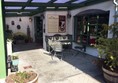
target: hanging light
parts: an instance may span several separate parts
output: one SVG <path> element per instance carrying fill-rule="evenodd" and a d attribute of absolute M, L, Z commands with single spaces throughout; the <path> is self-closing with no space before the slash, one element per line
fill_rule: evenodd
<path fill-rule="evenodd" d="M 45 17 L 43 13 L 40 15 L 41 19 L 45 19 Z"/>
<path fill-rule="evenodd" d="M 67 15 L 68 16 L 66 17 L 71 18 L 71 14 L 68 10 Z"/>
<path fill-rule="evenodd" d="M 32 20 L 32 18 L 29 18 L 30 23 Z"/>
<path fill-rule="evenodd" d="M 22 21 L 20 17 L 19 20 L 20 21 Z"/>

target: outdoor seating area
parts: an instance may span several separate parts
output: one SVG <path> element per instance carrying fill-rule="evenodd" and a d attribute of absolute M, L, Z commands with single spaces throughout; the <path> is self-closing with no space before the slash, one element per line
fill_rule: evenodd
<path fill-rule="evenodd" d="M 0 7 L 1 8 L 0 15 L 0 34 L 1 32 L 0 41 L 0 79 L 0 83 L 17 83 L 15 82 L 22 83 L 118 83 L 118 24 L 118 0 L 0 0 Z"/>
<path fill-rule="evenodd" d="M 52 59 L 53 59 L 53 56 L 60 56 L 61 57 L 61 59 L 64 57 L 63 51 L 65 51 L 65 49 L 68 49 L 69 48 L 69 49 L 72 49 L 72 35 L 67 34 L 67 35 L 60 35 L 60 34 L 56 34 L 52 36 L 45 36 L 46 46 L 47 47 L 47 51 L 50 52 L 52 54 Z M 58 54 L 59 54 L 59 55 Z M 60 55 L 61 54 L 61 55 Z"/>
<path fill-rule="evenodd" d="M 35 43 L 32 43 L 23 45 L 22 44 L 16 45 L 14 46 L 14 50 L 15 50 L 13 54 L 19 56 L 19 60 L 18 71 L 26 71 L 33 70 L 37 72 L 39 74 L 38 83 L 79 83 L 105 83 L 102 73 L 101 69 L 98 67 L 96 63 L 93 62 L 97 60 L 97 58 L 89 55 L 84 55 L 83 57 L 83 54 L 79 53 L 75 56 L 74 57 L 73 53 L 75 54 L 79 51 L 72 50 L 71 48 L 71 52 L 65 52 L 64 50 L 64 54 L 67 56 L 60 61 L 61 60 L 57 57 L 53 57 L 53 60 L 51 57 L 50 53 L 42 48 L 38 47 L 39 46 Z M 13 72 L 9 72 L 10 75 Z M 68 51 L 70 50 L 65 50 Z M 30 46 L 30 50 L 29 48 Z"/>

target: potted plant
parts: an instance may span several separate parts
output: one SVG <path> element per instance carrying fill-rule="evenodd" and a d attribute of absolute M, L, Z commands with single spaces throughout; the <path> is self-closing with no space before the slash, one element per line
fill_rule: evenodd
<path fill-rule="evenodd" d="M 7 82 L 5 83 L 38 83 L 38 74 L 36 72 L 32 71 L 21 71 L 23 72 L 20 71 L 13 74 L 10 74 L 10 75 L 6 77 L 5 81 Z"/>
<path fill-rule="evenodd" d="M 11 56 L 12 60 L 12 65 L 14 65 L 14 66 L 18 65 L 19 61 L 18 55 L 13 55 Z"/>
<path fill-rule="evenodd" d="M 25 40 L 27 36 L 25 36 L 27 35 L 22 32 L 17 32 L 13 34 L 13 42 L 14 44 L 19 43 L 25 43 Z"/>
<path fill-rule="evenodd" d="M 11 72 L 15 72 L 18 71 L 19 58 L 18 55 L 12 55 L 11 58 L 12 63 L 11 66 Z"/>
<path fill-rule="evenodd" d="M 100 32 L 100 36 L 97 40 L 97 44 L 96 46 L 98 50 L 99 53 L 99 57 L 102 58 L 103 62 L 102 66 L 104 77 L 105 78 L 107 83 L 118 83 L 118 31 L 117 26 L 118 28 L 118 23 L 115 23 L 113 24 L 109 26 L 108 26 L 104 24 L 103 27 L 102 31 Z M 114 37 L 110 38 L 107 37 L 108 31 L 109 29 L 113 34 L 113 36 Z"/>

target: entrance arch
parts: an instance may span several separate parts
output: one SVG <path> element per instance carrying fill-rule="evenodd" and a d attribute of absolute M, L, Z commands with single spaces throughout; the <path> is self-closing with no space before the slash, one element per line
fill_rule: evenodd
<path fill-rule="evenodd" d="M 96 43 L 97 42 L 95 42 L 97 38 L 100 34 L 99 33 L 102 29 L 102 24 L 108 24 L 109 22 L 109 11 L 105 11 L 97 9 L 88 9 L 90 10 L 86 10 L 79 13 L 74 16 L 74 24 L 75 22 L 74 27 L 74 39 L 77 43 L 81 44 L 85 43 L 84 44 L 88 45 L 92 45 Z"/>

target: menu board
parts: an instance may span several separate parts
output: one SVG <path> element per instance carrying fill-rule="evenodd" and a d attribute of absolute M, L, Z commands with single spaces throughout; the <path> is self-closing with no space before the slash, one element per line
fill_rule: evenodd
<path fill-rule="evenodd" d="M 48 14 L 48 32 L 51 33 L 65 32 L 66 30 L 66 16 L 62 15 L 58 15 Z"/>
<path fill-rule="evenodd" d="M 58 15 L 48 15 L 48 31 L 49 33 L 58 32 L 58 31 L 59 19 L 58 21 L 59 17 Z"/>

